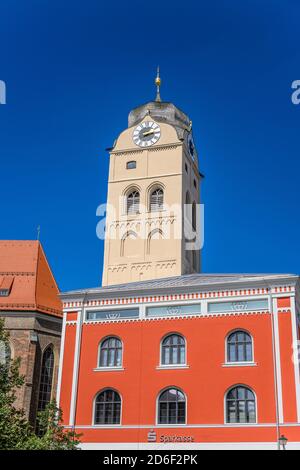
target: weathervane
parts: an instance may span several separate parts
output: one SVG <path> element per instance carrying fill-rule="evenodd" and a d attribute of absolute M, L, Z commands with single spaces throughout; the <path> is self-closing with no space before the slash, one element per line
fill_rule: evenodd
<path fill-rule="evenodd" d="M 160 73 L 160 69 L 158 65 L 157 70 L 157 74 L 155 80 L 155 84 L 157 88 L 157 92 L 155 101 L 157 102 L 161 102 L 160 91 L 161 82 Z"/>

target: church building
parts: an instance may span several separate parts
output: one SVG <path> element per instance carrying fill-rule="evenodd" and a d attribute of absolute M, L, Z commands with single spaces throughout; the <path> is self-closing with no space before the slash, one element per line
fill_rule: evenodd
<path fill-rule="evenodd" d="M 162 101 L 160 95 L 160 75 L 156 79 L 157 92 L 156 99 L 129 112 L 128 127 L 117 137 L 110 151 L 104 262 L 102 287 L 61 293 L 64 313 L 58 389 L 59 406 L 63 409 L 65 427 L 82 434 L 82 449 L 277 449 L 284 435 L 289 449 L 300 449 L 300 379 L 298 357 L 300 293 L 299 277 L 291 274 L 225 274 L 217 275 L 201 273 L 201 257 L 203 222 L 201 214 L 200 195 L 202 176 L 190 118 L 172 103 Z"/>
<path fill-rule="evenodd" d="M 62 324 L 62 304 L 59 298 L 59 290 L 43 249 L 39 241 L 0 240 L 0 317 L 4 322 L 4 328 L 9 334 L 9 346 L 0 341 L 0 363 L 13 359 L 20 358 L 20 372 L 24 379 L 24 384 L 17 392 L 16 406 L 24 410 L 27 417 L 32 425 L 35 426 L 37 413 L 44 410 L 47 405 L 56 395 Z"/>

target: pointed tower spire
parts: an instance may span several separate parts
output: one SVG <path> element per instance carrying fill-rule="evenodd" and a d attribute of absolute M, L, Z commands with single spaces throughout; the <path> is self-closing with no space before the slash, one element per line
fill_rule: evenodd
<path fill-rule="evenodd" d="M 158 65 L 157 70 L 157 74 L 155 80 L 155 84 L 157 88 L 157 92 L 155 101 L 157 102 L 161 102 L 160 90 L 161 82 L 160 73 L 160 69 Z"/>

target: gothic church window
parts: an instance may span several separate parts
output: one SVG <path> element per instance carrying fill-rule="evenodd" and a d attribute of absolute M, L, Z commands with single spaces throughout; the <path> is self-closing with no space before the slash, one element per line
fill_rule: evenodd
<path fill-rule="evenodd" d="M 39 391 L 38 404 L 38 411 L 43 411 L 49 403 L 51 399 L 52 387 L 53 380 L 54 360 L 54 355 L 52 346 L 50 346 L 43 352 L 42 363 L 41 374 Z"/>
<path fill-rule="evenodd" d="M 11 349 L 8 343 L 4 342 L 5 341 L 0 341 L 0 365 L 4 366 L 9 364 L 9 362 L 11 359 Z"/>
<path fill-rule="evenodd" d="M 127 213 L 130 214 L 139 212 L 140 197 L 140 193 L 138 191 L 134 190 L 127 196 Z"/>
<path fill-rule="evenodd" d="M 164 202 L 164 193 L 163 189 L 160 188 L 156 188 L 155 190 L 151 192 L 150 199 L 150 211 L 158 211 L 163 210 Z"/>

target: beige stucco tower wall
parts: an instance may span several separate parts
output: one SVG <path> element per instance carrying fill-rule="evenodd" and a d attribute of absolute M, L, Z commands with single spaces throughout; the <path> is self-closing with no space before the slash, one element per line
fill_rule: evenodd
<path fill-rule="evenodd" d="M 199 206 L 192 208 L 192 204 L 199 204 L 201 176 L 198 169 L 198 159 L 191 132 L 191 123 L 188 117 L 171 103 L 154 101 L 133 110 L 129 115 L 129 126 L 119 136 L 110 152 L 110 160 L 107 203 L 108 207 L 107 214 L 103 277 L 102 286 L 181 275 L 200 271 L 200 250 L 187 250 L 185 228 L 195 226 L 195 214 L 199 215 Z M 134 142 L 133 136 L 137 134 L 136 127 L 142 125 L 147 129 L 156 124 L 160 127 L 160 133 L 157 142 L 144 147 Z M 163 190 L 163 206 L 151 208 L 151 194 L 157 189 Z M 128 212 L 128 196 L 135 192 L 138 197 L 138 203 L 134 211 Z M 198 222 L 195 232 L 200 231 Z M 185 209 L 186 201 L 191 204 Z"/>

